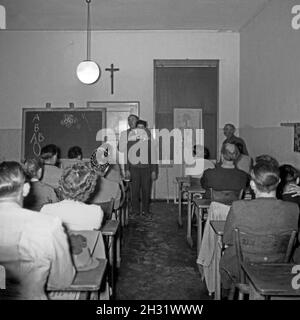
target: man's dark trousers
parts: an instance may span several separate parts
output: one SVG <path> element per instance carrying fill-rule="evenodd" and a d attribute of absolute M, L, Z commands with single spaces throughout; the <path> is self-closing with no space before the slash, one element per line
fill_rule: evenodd
<path fill-rule="evenodd" d="M 142 212 L 149 213 L 149 209 L 151 192 L 151 171 L 150 166 L 141 167 L 135 166 L 130 166 L 131 184 L 132 206 L 133 213 L 140 213 L 140 204 L 139 200 L 141 199 L 142 205 Z"/>

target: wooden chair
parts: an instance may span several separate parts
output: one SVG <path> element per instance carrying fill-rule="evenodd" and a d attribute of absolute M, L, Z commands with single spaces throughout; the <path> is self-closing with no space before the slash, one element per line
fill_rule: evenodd
<path fill-rule="evenodd" d="M 212 201 L 219 202 L 227 205 L 231 205 L 233 201 L 237 200 L 242 199 L 244 193 L 243 189 L 242 189 L 238 191 L 226 190 L 220 191 L 214 190 L 210 187 L 210 192 L 211 198 L 209 199 L 195 199 L 193 204 L 198 210 L 197 215 L 198 237 L 198 243 L 197 247 L 199 252 L 201 244 L 202 234 L 202 225 L 205 220 L 206 220 L 208 214 L 203 214 L 205 209 L 207 213 L 208 208 L 209 208 Z M 194 212 L 192 210 L 192 216 Z"/>
<path fill-rule="evenodd" d="M 98 203 L 103 210 L 105 219 L 101 231 L 104 238 L 108 260 L 109 261 L 108 276 L 109 283 L 111 290 L 111 297 L 113 300 L 115 296 L 116 278 L 116 239 L 118 238 L 119 226 L 119 221 L 113 216 L 114 210 L 114 198 L 111 198 L 111 200 L 106 202 Z M 115 218 L 114 220 L 111 218 Z"/>
<path fill-rule="evenodd" d="M 241 199 L 242 199 L 244 191 L 242 190 L 244 189 L 238 190 L 224 190 L 220 191 L 210 188 L 211 194 L 211 200 L 214 201 L 222 203 L 227 205 L 231 205 L 233 201 L 235 201 Z"/>
<path fill-rule="evenodd" d="M 101 208 L 103 210 L 104 216 L 104 224 L 105 222 L 105 221 L 113 219 L 112 218 L 114 206 L 114 198 L 111 198 L 111 200 L 106 202 L 98 203 L 97 203 Z"/>
<path fill-rule="evenodd" d="M 231 301 L 234 297 L 235 290 L 238 289 L 239 293 L 239 300 L 243 299 L 244 294 L 249 294 L 249 287 L 246 281 L 246 277 L 241 265 L 242 261 L 247 261 L 255 263 L 263 262 L 266 263 L 289 263 L 296 238 L 297 231 L 289 231 L 276 234 L 259 234 L 243 232 L 236 228 L 234 231 L 234 235 L 237 259 L 239 274 L 238 282 L 234 282 L 229 294 L 229 298 Z"/>

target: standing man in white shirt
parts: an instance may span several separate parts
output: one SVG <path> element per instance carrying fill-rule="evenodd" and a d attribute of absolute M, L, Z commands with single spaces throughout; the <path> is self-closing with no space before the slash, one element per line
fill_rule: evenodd
<path fill-rule="evenodd" d="M 45 288 L 59 290 L 70 286 L 76 273 L 72 262 L 66 233 L 65 233 L 60 219 L 45 215 L 40 214 L 36 212 L 22 208 L 23 204 L 23 200 L 29 192 L 30 186 L 25 180 L 24 171 L 19 163 L 11 161 L 0 163 L 0 264 L 4 266 L 6 270 L 6 290 L 0 290 L 0 299 L 47 299 Z"/>

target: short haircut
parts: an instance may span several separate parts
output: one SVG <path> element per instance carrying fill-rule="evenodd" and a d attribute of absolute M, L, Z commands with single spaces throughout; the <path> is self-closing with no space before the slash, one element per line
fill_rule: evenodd
<path fill-rule="evenodd" d="M 280 173 L 280 178 L 283 185 L 285 185 L 289 183 L 296 182 L 297 178 L 299 177 L 299 173 L 297 169 L 291 165 L 287 164 L 285 164 L 279 167 Z"/>
<path fill-rule="evenodd" d="M 238 150 L 236 146 L 236 145 L 230 143 L 226 143 L 222 145 L 221 153 L 226 161 L 234 161 L 238 158 L 239 154 Z"/>
<path fill-rule="evenodd" d="M 25 182 L 25 175 L 24 171 L 22 167 L 18 162 L 12 161 L 5 161 L 1 163 L 0 164 L 0 197 L 12 196 L 13 195 L 18 193 L 21 189 Z"/>
<path fill-rule="evenodd" d="M 71 159 L 75 159 L 79 156 L 81 157 L 83 156 L 82 151 L 82 149 L 78 146 L 75 146 L 71 147 L 68 151 L 68 158 Z"/>
<path fill-rule="evenodd" d="M 271 164 L 276 167 L 279 167 L 279 162 L 273 157 L 269 155 L 265 154 L 258 156 L 255 158 L 255 162 L 257 163 L 262 162 L 266 162 Z"/>
<path fill-rule="evenodd" d="M 29 180 L 33 178 L 37 177 L 37 174 L 40 169 L 44 167 L 43 166 L 42 160 L 38 159 L 27 159 L 26 161 L 25 159 L 24 165 L 23 167 L 26 175 Z"/>
<path fill-rule="evenodd" d="M 62 176 L 59 182 L 59 186 L 57 190 L 58 195 L 61 200 L 66 199 L 71 199 L 83 202 L 86 202 L 91 194 L 92 194 L 95 188 L 98 176 L 94 171 L 89 168 L 86 164 L 79 163 L 75 164 L 71 167 L 66 168 L 63 172 Z"/>
<path fill-rule="evenodd" d="M 147 126 L 147 122 L 143 120 L 141 120 L 139 119 L 136 124 L 138 126 L 139 125 L 143 125 L 146 129 Z"/>
<path fill-rule="evenodd" d="M 128 119 L 131 117 L 133 117 L 137 120 L 139 120 L 139 117 L 138 116 L 134 114 L 130 114 L 128 117 Z"/>
<path fill-rule="evenodd" d="M 234 125 L 230 123 L 228 123 L 224 125 L 224 128 L 228 126 L 232 128 L 234 131 L 236 129 Z"/>
<path fill-rule="evenodd" d="M 44 146 L 41 150 L 41 159 L 43 160 L 47 160 L 52 158 L 53 156 L 58 155 L 59 155 L 59 149 L 56 145 L 52 144 L 51 144 Z"/>
<path fill-rule="evenodd" d="M 269 162 L 261 161 L 256 164 L 253 168 L 251 172 L 251 177 L 259 191 L 264 192 L 271 193 L 269 192 L 275 191 L 280 181 L 280 179 L 279 168 L 275 166 L 271 163 Z"/>

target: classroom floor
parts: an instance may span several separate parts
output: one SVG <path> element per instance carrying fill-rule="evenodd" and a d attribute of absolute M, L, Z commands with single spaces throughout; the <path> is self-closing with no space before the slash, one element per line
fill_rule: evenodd
<path fill-rule="evenodd" d="M 117 300 L 197 300 L 212 299 L 208 296 L 205 284 L 201 281 L 196 262 L 196 247 L 190 248 L 186 240 L 186 207 L 183 213 L 183 228 L 179 228 L 177 223 L 178 205 L 171 203 L 167 204 L 166 202 L 154 202 L 152 205 L 153 219 L 151 220 L 144 217 L 130 218 L 129 224 L 124 230 L 124 243 L 122 247 L 121 266 L 117 283 Z M 194 244 L 196 242 L 196 227 L 193 227 Z"/>

